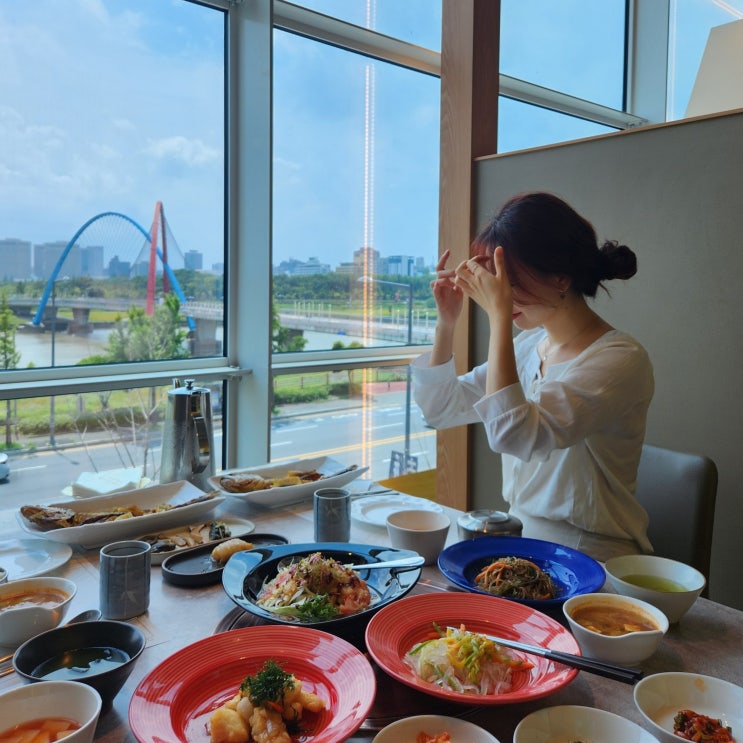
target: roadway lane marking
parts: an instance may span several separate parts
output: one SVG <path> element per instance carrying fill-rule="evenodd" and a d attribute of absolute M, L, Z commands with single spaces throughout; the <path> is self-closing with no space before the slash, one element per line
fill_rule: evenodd
<path fill-rule="evenodd" d="M 43 469 L 48 467 L 48 465 L 38 465 L 34 466 L 20 467 L 13 466 L 13 472 L 30 471 L 30 470 Z"/>

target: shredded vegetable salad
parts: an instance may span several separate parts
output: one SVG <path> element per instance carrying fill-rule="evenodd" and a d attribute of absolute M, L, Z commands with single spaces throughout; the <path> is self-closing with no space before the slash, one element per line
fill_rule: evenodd
<path fill-rule="evenodd" d="M 265 584 L 257 598 L 258 605 L 272 612 L 307 619 L 325 619 L 357 612 L 369 606 L 371 602 L 371 593 L 366 583 L 351 570 L 332 558 L 324 558 L 320 552 L 315 552 L 280 570 L 275 578 Z"/>
<path fill-rule="evenodd" d="M 557 590 L 554 583 L 548 574 L 531 561 L 526 559 L 508 556 L 498 558 L 481 570 L 474 580 L 477 587 L 490 593 L 498 596 L 523 599 L 549 599 L 557 597 Z"/>
<path fill-rule="evenodd" d="M 534 667 L 530 662 L 514 659 L 492 640 L 481 634 L 467 631 L 464 626 L 443 629 L 433 622 L 433 636 L 414 646 L 406 655 L 404 659 L 422 680 L 459 692 L 484 695 L 498 694 L 509 691 L 511 687 L 511 672 L 513 668 L 528 669 Z"/>

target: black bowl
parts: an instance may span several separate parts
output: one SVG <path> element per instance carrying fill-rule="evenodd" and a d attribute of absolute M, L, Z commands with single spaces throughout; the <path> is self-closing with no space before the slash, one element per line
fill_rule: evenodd
<path fill-rule="evenodd" d="M 366 582 L 372 595 L 372 604 L 367 608 L 352 614 L 325 619 L 303 619 L 277 614 L 257 605 L 257 598 L 264 584 L 276 576 L 281 564 L 288 560 L 300 559 L 316 552 L 345 564 L 365 565 L 371 563 L 416 556 L 416 552 L 388 547 L 346 543 L 307 543 L 303 544 L 269 545 L 234 554 L 227 563 L 222 574 L 222 583 L 227 594 L 237 605 L 254 615 L 262 623 L 311 626 L 341 637 L 358 646 L 363 640 L 363 632 L 371 616 L 384 606 L 408 593 L 416 584 L 421 574 L 421 568 L 360 570 L 356 573 Z"/>
<path fill-rule="evenodd" d="M 17 649 L 13 657 L 13 667 L 20 676 L 31 682 L 45 681 L 46 671 L 39 671 L 39 667 L 66 654 L 90 648 L 111 648 L 120 658 L 129 657 L 122 662 L 112 663 L 109 669 L 99 673 L 74 673 L 62 670 L 65 679 L 86 683 L 96 689 L 101 696 L 104 709 L 109 707 L 131 673 L 145 646 L 145 637 L 139 629 L 125 622 L 108 620 L 75 623 L 54 628 L 29 639 Z"/>

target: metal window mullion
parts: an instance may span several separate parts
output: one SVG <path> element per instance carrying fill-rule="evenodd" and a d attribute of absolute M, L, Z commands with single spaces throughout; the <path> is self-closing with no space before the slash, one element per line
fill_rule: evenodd
<path fill-rule="evenodd" d="M 500 74 L 500 94 L 506 97 L 598 123 L 622 130 L 642 125 L 648 123 L 647 119 L 582 99 L 515 78 Z"/>
<path fill-rule="evenodd" d="M 376 58 L 436 76 L 440 76 L 440 54 L 434 51 L 302 7 L 280 0 L 273 0 L 275 27 L 365 55 Z"/>

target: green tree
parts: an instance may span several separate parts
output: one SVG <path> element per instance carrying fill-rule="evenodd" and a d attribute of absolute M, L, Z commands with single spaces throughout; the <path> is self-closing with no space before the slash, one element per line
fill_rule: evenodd
<path fill-rule="evenodd" d="M 167 294 L 162 304 L 156 306 L 153 314 L 150 318 L 142 308 L 132 307 L 128 312 L 126 318 L 119 318 L 113 331 L 109 336 L 108 344 L 101 355 L 107 363 L 183 358 L 188 357 L 189 353 L 184 344 L 188 332 L 182 328 L 183 318 L 180 314 L 180 302 L 174 294 Z"/>
<path fill-rule="evenodd" d="M 4 370 L 15 369 L 20 361 L 21 355 L 16 348 L 16 327 L 15 316 L 7 303 L 7 298 L 4 293 L 0 299 L 0 364 Z M 12 415 L 11 400 L 6 400 L 6 407 L 5 430 L 6 447 L 10 448 L 12 441 Z"/>
<path fill-rule="evenodd" d="M 274 304 L 272 307 L 272 349 L 274 353 L 298 352 L 303 350 L 308 341 L 300 334 L 294 333 L 293 331 L 282 326 L 280 321 L 278 312 Z"/>

